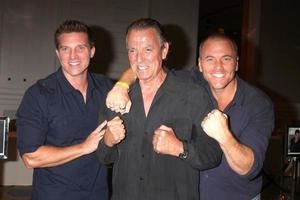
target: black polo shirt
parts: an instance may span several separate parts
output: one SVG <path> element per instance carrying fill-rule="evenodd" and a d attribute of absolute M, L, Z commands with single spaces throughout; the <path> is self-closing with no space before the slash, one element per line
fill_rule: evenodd
<path fill-rule="evenodd" d="M 221 151 L 216 141 L 206 135 L 201 128 L 200 124 L 204 117 L 211 109 L 209 97 L 202 87 L 180 80 L 171 72 L 169 72 L 166 79 L 157 92 L 151 105 L 147 118 L 145 115 L 141 90 L 138 82 L 133 85 L 130 92 L 130 97 L 132 101 L 132 106 L 130 112 L 123 116 L 126 128 L 126 137 L 121 143 L 111 148 L 107 147 L 101 140 L 99 147 L 99 156 L 103 163 L 114 163 L 113 172 L 113 189 L 112 200 L 199 200 L 198 186 L 199 180 L 199 170 L 215 167 L 219 163 L 221 156 Z M 174 156 L 158 154 L 153 150 L 152 140 L 154 132 L 161 125 L 165 125 L 171 127 L 179 139 L 187 142 L 187 148 L 189 153 L 187 159 L 183 160 Z"/>
<path fill-rule="evenodd" d="M 18 147 L 21 155 L 27 152 L 34 152 L 39 146 L 46 145 L 64 147 L 80 143 L 96 128 L 99 123 L 98 118 L 99 111 L 104 105 L 106 95 L 112 85 L 109 79 L 101 75 L 88 74 L 88 84 L 87 99 L 85 104 L 83 97 L 80 92 L 74 89 L 64 76 L 61 69 L 46 78 L 39 81 L 28 89 L 25 94 L 17 113 L 17 131 Z M 106 172 L 106 167 L 99 164 L 94 153 L 92 153 L 55 167 L 43 168 L 38 168 L 34 169 L 32 199 L 53 200 L 58 200 L 62 199 L 67 200 L 104 200 L 108 199 Z"/>

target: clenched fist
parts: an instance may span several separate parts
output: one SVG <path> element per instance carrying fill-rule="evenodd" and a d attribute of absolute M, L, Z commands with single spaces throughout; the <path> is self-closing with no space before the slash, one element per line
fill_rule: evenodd
<path fill-rule="evenodd" d="M 106 98 L 106 106 L 113 111 L 117 112 L 118 113 L 124 114 L 129 112 L 131 106 L 131 102 L 128 93 L 128 89 L 125 88 L 117 85 L 115 85 L 108 94 Z"/>
<path fill-rule="evenodd" d="M 160 154 L 166 154 L 175 156 L 179 156 L 179 154 L 183 152 L 183 145 L 181 141 L 177 138 L 172 128 L 170 128 L 164 125 L 162 125 L 157 129 L 156 129 L 154 133 L 152 142 L 154 151 Z"/>
<path fill-rule="evenodd" d="M 125 129 L 123 124 L 123 120 L 121 119 L 117 116 L 107 123 L 107 126 L 106 131 L 104 137 L 104 142 L 107 146 L 111 147 L 115 145 L 116 144 L 120 143 L 125 137 Z"/>
<path fill-rule="evenodd" d="M 216 109 L 214 109 L 205 117 L 201 124 L 202 127 L 206 134 L 211 137 L 218 141 L 218 142 L 222 144 L 224 142 L 225 142 L 229 135 L 230 137 L 231 135 L 231 133 L 228 127 L 228 122 L 227 115 L 224 113 Z"/>

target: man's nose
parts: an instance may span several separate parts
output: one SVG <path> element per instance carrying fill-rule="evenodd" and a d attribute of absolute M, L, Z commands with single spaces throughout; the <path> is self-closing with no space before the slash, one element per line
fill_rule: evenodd
<path fill-rule="evenodd" d="M 73 59 L 74 58 L 76 58 L 77 54 L 76 49 L 71 49 L 70 53 L 70 57 Z"/>
<path fill-rule="evenodd" d="M 221 59 L 216 59 L 215 62 L 215 67 L 218 68 L 222 67 L 223 64 Z"/>
<path fill-rule="evenodd" d="M 141 52 L 138 52 L 137 55 L 137 61 L 138 63 L 142 62 L 143 58 L 143 56 Z"/>

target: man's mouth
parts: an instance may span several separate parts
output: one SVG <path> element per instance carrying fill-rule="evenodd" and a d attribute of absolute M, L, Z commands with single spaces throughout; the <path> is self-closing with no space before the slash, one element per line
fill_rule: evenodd
<path fill-rule="evenodd" d="M 69 65 L 74 66 L 76 66 L 80 64 L 80 62 L 78 61 L 74 62 L 69 62 Z"/>
<path fill-rule="evenodd" d="M 140 70 L 144 70 L 148 69 L 148 66 L 144 65 L 139 65 L 136 67 Z"/>
<path fill-rule="evenodd" d="M 222 78 L 226 75 L 223 73 L 214 73 L 210 75 L 214 76 L 212 77 L 218 78 Z"/>

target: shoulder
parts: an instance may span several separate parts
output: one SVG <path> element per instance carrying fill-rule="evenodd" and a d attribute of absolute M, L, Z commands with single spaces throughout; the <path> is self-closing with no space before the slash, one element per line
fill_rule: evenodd
<path fill-rule="evenodd" d="M 91 75 L 96 82 L 96 83 L 101 84 L 105 84 L 103 85 L 107 84 L 110 85 L 108 84 L 112 84 L 112 80 L 106 76 L 102 74 L 95 73 L 91 73 Z"/>
<path fill-rule="evenodd" d="M 205 89 L 202 85 L 195 83 L 193 80 L 189 79 L 185 80 L 179 79 L 175 77 L 177 79 L 176 84 L 174 82 L 174 87 L 178 88 L 175 92 L 175 96 L 180 103 L 178 103 L 178 106 L 181 106 L 188 114 L 193 122 L 197 121 L 202 120 L 207 113 L 212 109 L 211 101 L 209 96 Z"/>
<path fill-rule="evenodd" d="M 196 84 L 201 85 L 205 85 L 207 83 L 204 78 L 202 73 L 199 71 L 199 67 L 198 66 L 194 66 L 193 68 L 187 69 L 175 71 L 175 74 L 179 77 L 186 80 L 190 80 L 190 81 L 195 83 Z"/>
<path fill-rule="evenodd" d="M 41 79 L 39 79 L 36 83 L 31 86 L 26 90 L 25 94 L 29 94 L 33 95 L 37 97 L 39 96 L 43 96 L 54 93 L 56 85 L 56 80 L 55 73 L 51 74 L 45 78 Z"/>
<path fill-rule="evenodd" d="M 174 75 L 177 75 L 175 76 L 183 80 L 191 79 L 192 78 L 191 73 L 191 71 L 189 70 L 173 70 Z"/>
<path fill-rule="evenodd" d="M 97 87 L 98 88 L 105 91 L 109 91 L 113 86 L 113 81 L 111 79 L 106 76 L 101 74 L 91 73 L 91 76 L 94 82 L 94 83 Z"/>
<path fill-rule="evenodd" d="M 243 100 L 242 104 L 245 109 L 248 112 L 253 114 L 254 115 L 261 113 L 269 113 L 271 117 L 272 114 L 273 116 L 274 110 L 272 101 L 270 98 L 267 94 L 258 88 L 240 79 L 239 82 L 241 89 L 241 95 Z"/>
<path fill-rule="evenodd" d="M 176 82 L 176 87 L 179 87 L 180 89 L 184 89 L 184 92 L 191 93 L 203 93 L 205 92 L 204 87 L 200 84 L 198 84 L 192 79 L 190 71 L 178 71 L 174 73 L 174 78 Z"/>
<path fill-rule="evenodd" d="M 190 103 L 191 104 L 202 107 L 202 105 L 210 102 L 209 97 L 205 89 L 202 85 L 196 83 L 191 79 L 182 79 L 182 77 L 178 77 L 177 74 L 174 74 L 172 82 L 173 80 L 172 87 L 173 87 L 176 94 L 179 98 L 181 98 L 185 99 L 185 101 Z"/>
<path fill-rule="evenodd" d="M 43 111 L 47 109 L 48 102 L 53 100 L 54 99 L 52 95 L 56 94 L 55 93 L 54 87 L 55 83 L 55 76 L 52 74 L 47 77 L 43 79 L 38 80 L 37 82 L 28 88 L 25 92 L 19 107 L 18 110 L 18 114 L 23 113 L 30 113 L 34 111 L 32 110 L 36 110 Z"/>
<path fill-rule="evenodd" d="M 240 78 L 239 82 L 243 89 L 243 95 L 246 97 L 245 100 L 248 103 L 254 102 L 256 103 L 260 103 L 266 105 L 272 105 L 272 102 L 269 96 L 264 92 L 260 89 L 252 85 L 241 79 Z"/>

